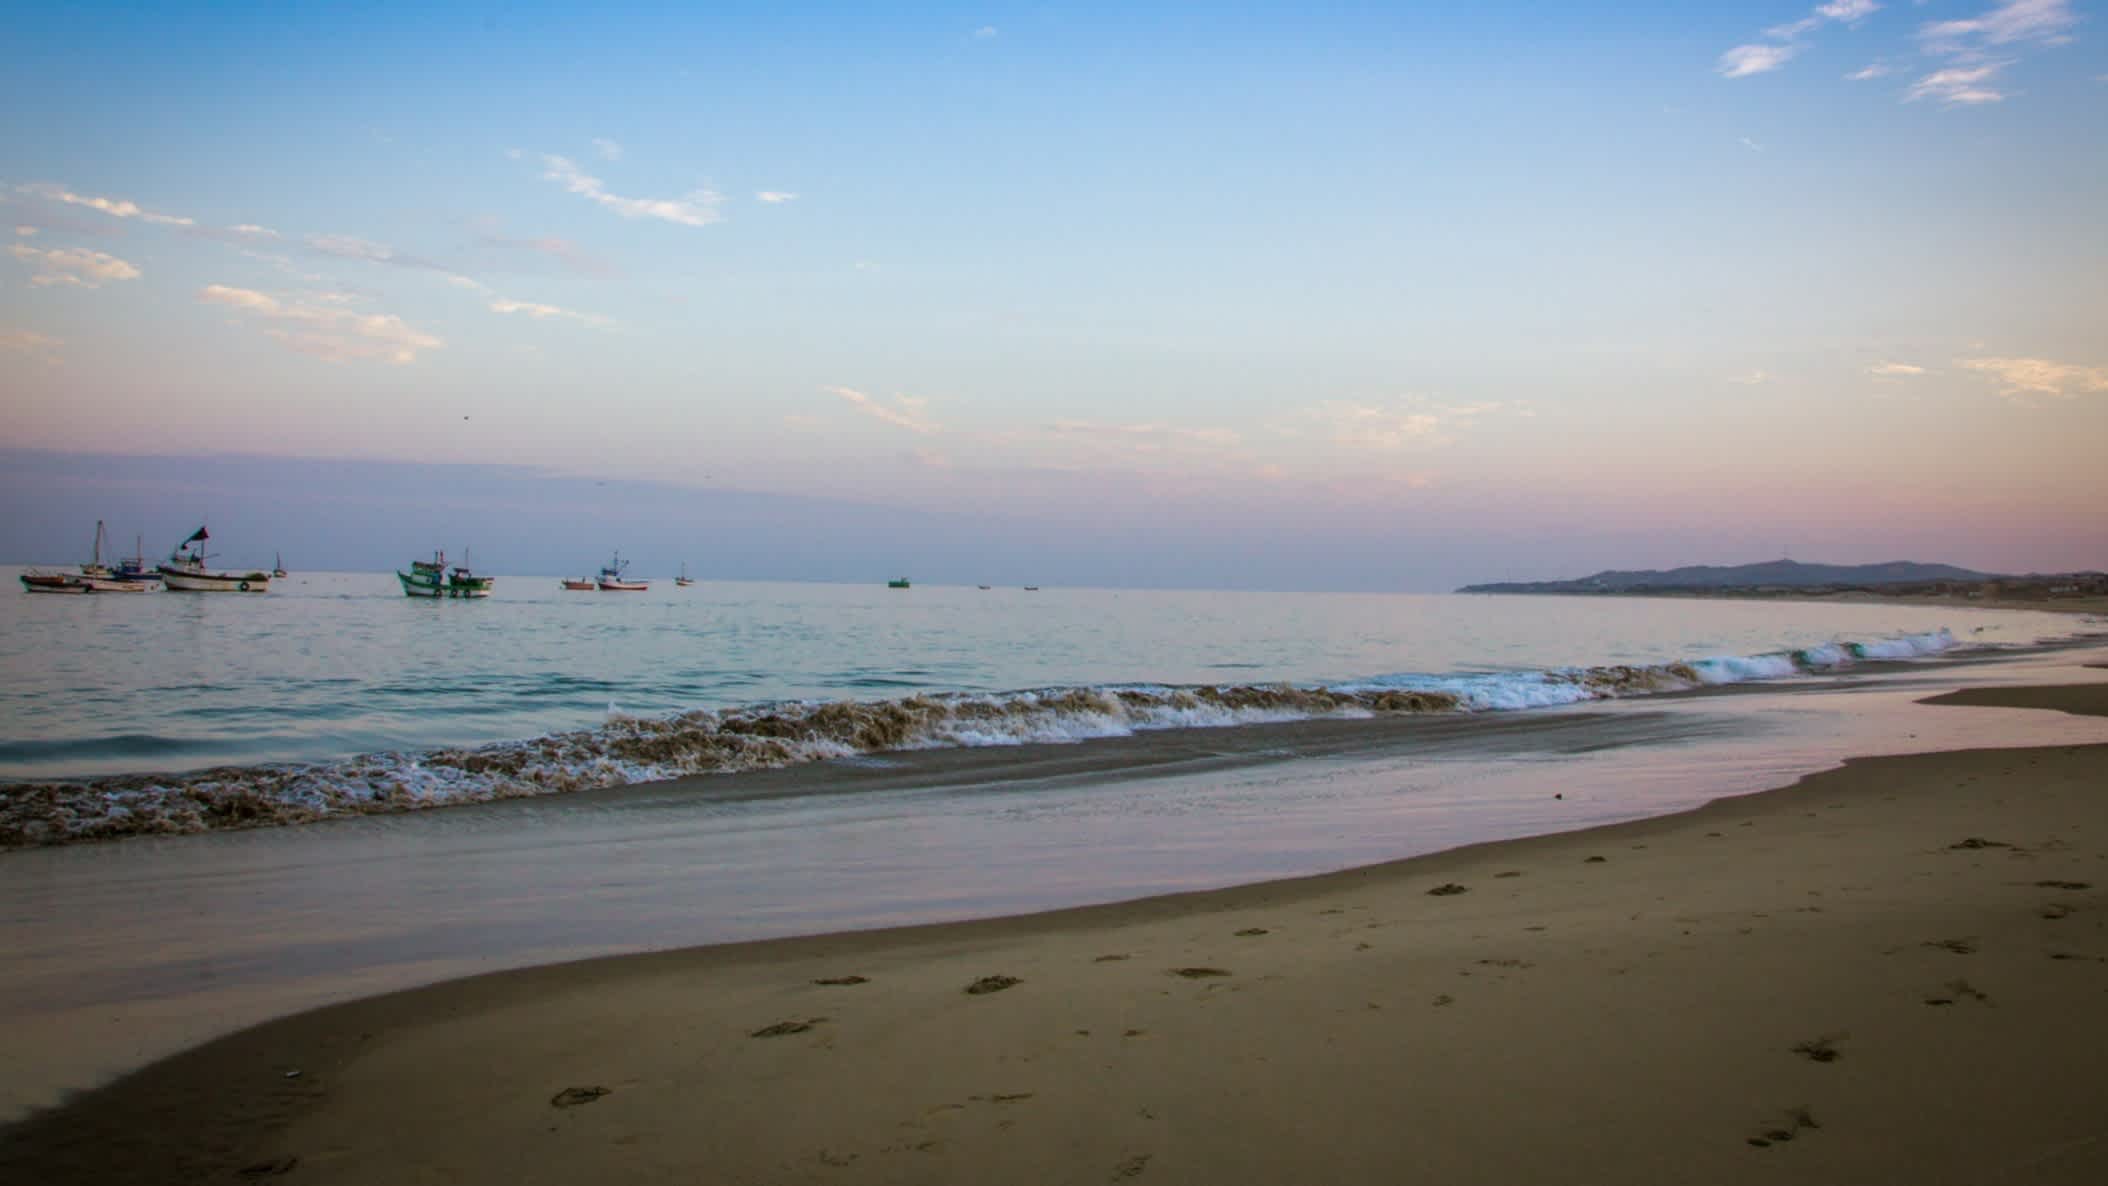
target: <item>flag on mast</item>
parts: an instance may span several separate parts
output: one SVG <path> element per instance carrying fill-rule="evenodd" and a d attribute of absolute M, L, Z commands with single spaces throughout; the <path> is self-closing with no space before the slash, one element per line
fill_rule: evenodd
<path fill-rule="evenodd" d="M 196 532 L 185 541 L 185 543 L 193 543 L 210 539 L 206 526 L 201 526 Z"/>

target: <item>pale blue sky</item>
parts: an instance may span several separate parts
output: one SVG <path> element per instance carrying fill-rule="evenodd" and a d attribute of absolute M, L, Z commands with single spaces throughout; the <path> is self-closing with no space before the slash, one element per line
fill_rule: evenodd
<path fill-rule="evenodd" d="M 1116 576 L 1149 555 L 1149 583 L 1181 583 L 1161 544 L 1121 544 L 1145 526 L 1170 538 L 1252 539 L 1252 585 L 1376 584 L 1367 564 L 1269 563 L 1295 538 L 1413 553 L 1380 581 L 1412 588 L 1565 569 L 1799 555 L 2057 569 L 2108 564 L 2100 447 L 2108 422 L 2108 58 L 2098 5 L 2053 0 L 1815 4 L 675 6 L 635 8 L 373 5 L 327 13 L 266 6 L 8 5 L 9 68 L 0 77 L 0 377 L 0 444 L 61 453 L 270 456 L 537 467 L 567 475 L 1012 520 Z M 797 575 L 795 530 L 776 573 L 760 551 L 744 576 Z M 385 514 L 364 510 L 355 536 L 391 548 Z"/>

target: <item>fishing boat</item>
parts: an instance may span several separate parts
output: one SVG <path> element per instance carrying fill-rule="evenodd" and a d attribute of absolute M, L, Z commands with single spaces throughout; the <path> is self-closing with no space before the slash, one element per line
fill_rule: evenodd
<path fill-rule="evenodd" d="M 172 552 L 168 561 L 157 567 L 165 588 L 171 591 L 263 593 L 268 591 L 270 574 L 264 570 L 244 573 L 211 571 L 206 567 L 207 555 L 203 546 L 210 537 L 206 527 L 202 526 Z"/>
<path fill-rule="evenodd" d="M 909 579 L 905 577 L 889 579 L 886 586 L 891 589 L 907 589 L 911 587 L 911 583 Z"/>
<path fill-rule="evenodd" d="M 92 591 L 87 581 L 80 577 L 66 573 L 52 573 L 32 570 L 23 574 L 19 578 L 26 592 L 56 594 L 84 594 Z"/>
<path fill-rule="evenodd" d="M 287 577 L 288 573 L 284 568 L 282 562 L 282 555 L 274 551 L 274 567 L 271 574 L 274 579 L 283 579 Z"/>
<path fill-rule="evenodd" d="M 625 574 L 629 563 L 621 561 L 618 550 L 608 565 L 602 568 L 597 583 L 597 588 L 602 591 L 646 591 L 650 582 L 628 579 Z"/>
<path fill-rule="evenodd" d="M 443 551 L 435 551 L 432 561 L 414 560 L 408 572 L 398 570 L 397 574 L 405 596 L 430 599 L 481 599 L 490 597 L 495 582 L 493 577 L 475 575 L 465 564 L 449 566 Z"/>
<path fill-rule="evenodd" d="M 676 586 L 685 588 L 693 585 L 696 581 L 688 575 L 687 566 L 683 561 L 679 574 L 673 579 Z"/>
<path fill-rule="evenodd" d="M 594 591 L 597 587 L 595 581 L 590 578 L 562 578 L 561 583 L 561 588 L 568 591 Z"/>
<path fill-rule="evenodd" d="M 161 579 L 159 572 L 147 566 L 143 550 L 143 535 L 135 538 L 135 555 L 130 558 L 120 558 L 111 573 L 112 580 L 149 589 L 157 586 Z"/>
<path fill-rule="evenodd" d="M 151 581 L 142 581 L 124 576 L 103 563 L 101 555 L 106 534 L 105 522 L 98 519 L 90 561 L 79 565 L 80 575 L 77 579 L 90 592 L 144 592 L 152 588 Z"/>

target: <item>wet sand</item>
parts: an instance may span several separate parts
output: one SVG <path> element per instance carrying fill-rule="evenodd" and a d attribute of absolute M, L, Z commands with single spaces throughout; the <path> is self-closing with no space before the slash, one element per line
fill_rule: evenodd
<path fill-rule="evenodd" d="M 168 1060 L 0 1134 L 0 1178 L 44 1182 L 1145 1182 L 1442 1181 L 2092 1183 L 2108 1174 L 2108 744 L 1881 757 L 1677 816 L 1473 848 L 1322 877 L 1000 920 L 696 949 L 507 972 L 337 1006 L 257 1027 Z M 2102 713 L 2100 685 L 1972 689 L 1971 703 Z"/>

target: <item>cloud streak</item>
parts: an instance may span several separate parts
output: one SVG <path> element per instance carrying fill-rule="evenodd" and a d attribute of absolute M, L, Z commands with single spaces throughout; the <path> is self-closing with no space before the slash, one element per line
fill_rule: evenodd
<path fill-rule="evenodd" d="M 634 219 L 652 219 L 690 227 L 706 226 L 723 221 L 721 210 L 722 195 L 707 188 L 699 188 L 677 199 L 629 198 L 609 192 L 600 178 L 587 174 L 572 161 L 562 156 L 545 155 L 543 177 L 558 184 L 568 192 L 585 198 L 625 218 Z"/>
<path fill-rule="evenodd" d="M 1803 37 L 1833 22 L 1855 27 L 1882 7 L 1876 0 L 1828 0 L 1796 20 L 1764 30 L 1765 40 L 1738 45 L 1721 54 L 1715 65 L 1716 72 L 1728 79 L 1747 77 L 1778 70 L 1801 52 Z"/>
<path fill-rule="evenodd" d="M 923 435 L 930 435 L 939 431 L 939 427 L 920 415 L 927 401 L 919 397 L 900 395 L 894 397 L 890 404 L 864 392 L 843 386 L 823 386 L 821 390 L 840 398 L 862 413 L 892 425 Z"/>
<path fill-rule="evenodd" d="M 2078 365 L 2042 359 L 1989 357 L 1957 360 L 1957 365 L 1992 377 L 2002 384 L 1999 394 L 2009 398 L 2020 399 L 2040 395 L 2070 400 L 2082 394 L 2108 393 L 2108 367 Z"/>
<path fill-rule="evenodd" d="M 422 352 L 439 349 L 445 344 L 438 337 L 418 330 L 393 315 L 361 313 L 331 305 L 281 299 L 263 292 L 214 284 L 198 291 L 200 302 L 224 306 L 256 322 L 259 330 L 293 351 L 332 362 L 379 361 L 401 366 L 414 362 Z"/>
<path fill-rule="evenodd" d="M 597 328 L 603 328 L 612 324 L 611 319 L 602 315 L 583 313 L 547 304 L 495 297 L 487 305 L 492 312 L 508 315 L 521 315 L 537 321 L 556 320 L 569 320 Z"/>
<path fill-rule="evenodd" d="M 37 270 L 29 282 L 36 287 L 62 286 L 95 289 L 106 283 L 140 278 L 140 270 L 126 261 L 107 254 L 80 248 L 40 249 L 18 243 L 9 245 L 8 252 Z"/>
<path fill-rule="evenodd" d="M 18 192 L 38 197 L 51 202 L 91 209 L 118 219 L 136 219 L 149 224 L 185 227 L 194 225 L 193 219 L 151 211 L 130 200 L 81 194 L 52 183 L 34 183 L 17 187 Z"/>

